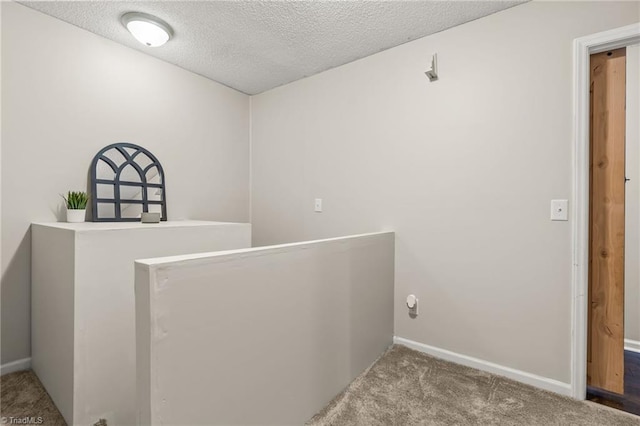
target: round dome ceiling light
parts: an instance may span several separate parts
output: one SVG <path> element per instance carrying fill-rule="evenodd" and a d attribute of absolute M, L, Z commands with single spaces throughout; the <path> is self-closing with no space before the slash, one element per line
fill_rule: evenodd
<path fill-rule="evenodd" d="M 130 12 L 123 15 L 121 19 L 122 23 L 135 38 L 144 45 L 151 47 L 157 47 L 166 43 L 171 37 L 173 33 L 171 27 L 165 22 L 151 15 L 138 12 Z"/>

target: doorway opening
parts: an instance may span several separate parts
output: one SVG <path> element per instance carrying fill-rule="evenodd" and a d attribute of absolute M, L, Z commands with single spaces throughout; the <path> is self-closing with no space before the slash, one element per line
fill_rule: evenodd
<path fill-rule="evenodd" d="M 640 22 L 634 24 L 574 39 L 574 88 L 573 92 L 574 108 L 573 185 L 570 213 L 572 229 L 572 290 L 571 355 L 571 394 L 575 399 L 585 400 L 587 395 L 587 359 L 589 271 L 589 206 L 590 127 L 590 85 L 591 81 L 590 68 L 590 55 L 634 45 L 640 43 Z"/>
<path fill-rule="evenodd" d="M 625 342 L 640 342 L 640 300 L 638 296 L 640 288 L 640 190 L 637 184 L 640 166 L 638 117 L 640 117 L 640 49 L 635 45 L 590 54 L 589 83 L 589 207 L 587 372 L 587 399 L 629 412 L 640 415 L 640 353 L 635 352 L 632 345 L 625 346 Z"/>

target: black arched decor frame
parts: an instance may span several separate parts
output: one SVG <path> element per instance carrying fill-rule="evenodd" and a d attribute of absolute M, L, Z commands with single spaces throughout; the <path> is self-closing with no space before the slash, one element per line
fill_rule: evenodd
<path fill-rule="evenodd" d="M 109 145 L 100 150 L 93 159 L 91 166 L 92 216 L 94 222 L 138 222 L 141 218 L 134 218 L 122 217 L 121 204 L 142 204 L 142 212 L 149 212 L 149 205 L 161 205 L 161 220 L 167 221 L 165 181 L 163 167 L 153 154 L 144 148 L 134 144 L 123 142 Z M 125 199 L 120 199 L 120 186 L 139 187 L 141 192 L 141 200 Z M 140 175 L 140 182 L 125 181 L 120 179 L 122 171 L 129 165 Z M 114 171 L 114 179 L 104 179 L 97 176 L 98 165 L 101 160 Z M 113 198 L 97 198 L 99 185 L 113 185 Z M 98 208 L 98 204 L 114 204 L 114 215 L 109 217 L 100 217 Z M 119 165 L 106 155 L 110 150 L 116 150 L 124 157 L 125 161 Z M 158 169 L 159 183 L 147 182 L 146 173 L 154 167 Z M 160 192 L 160 200 L 148 200 L 148 188 L 158 188 Z M 145 154 L 151 162 L 143 168 L 135 161 L 138 154 Z"/>

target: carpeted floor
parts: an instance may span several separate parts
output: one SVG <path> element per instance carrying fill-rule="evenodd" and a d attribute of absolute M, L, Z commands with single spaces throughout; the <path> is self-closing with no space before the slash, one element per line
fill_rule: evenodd
<path fill-rule="evenodd" d="M 35 374 L 31 371 L 27 370 L 4 375 L 0 377 L 0 418 L 0 424 L 28 424 L 48 426 L 66 426 L 66 422 L 57 409 Z"/>
<path fill-rule="evenodd" d="M 488 425 L 601 426 L 640 426 L 640 417 L 617 411 L 594 403 L 567 398 L 497 376 L 434 358 L 395 344 L 379 360 L 352 383 L 325 408 L 308 422 L 308 426 L 349 426 Z M 0 376 L 0 423 L 9 424 L 10 417 L 21 420 L 17 424 L 37 424 L 55 426 L 66 426 L 65 422 L 32 370 Z M 32 417 L 31 421 L 23 421 L 27 417 Z"/>
<path fill-rule="evenodd" d="M 467 425 L 540 425 L 585 426 L 640 425 L 640 417 L 635 416 L 589 402 L 570 399 L 504 378 L 434 358 L 399 345 L 393 345 L 375 364 L 352 383 L 325 408 L 308 422 L 309 426 Z"/>

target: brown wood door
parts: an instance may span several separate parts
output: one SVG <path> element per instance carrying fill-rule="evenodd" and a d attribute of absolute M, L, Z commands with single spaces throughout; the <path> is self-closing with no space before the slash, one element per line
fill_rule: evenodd
<path fill-rule="evenodd" d="M 624 394 L 624 281 L 625 187 L 625 132 L 626 48 L 591 55 L 590 168 L 589 317 L 587 384 L 619 394 Z"/>

